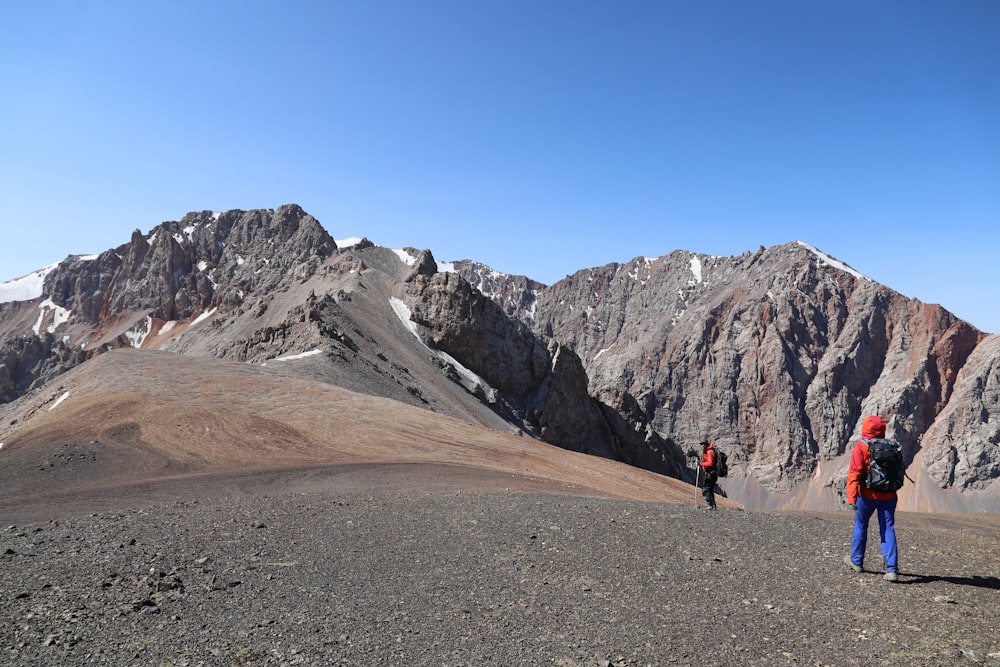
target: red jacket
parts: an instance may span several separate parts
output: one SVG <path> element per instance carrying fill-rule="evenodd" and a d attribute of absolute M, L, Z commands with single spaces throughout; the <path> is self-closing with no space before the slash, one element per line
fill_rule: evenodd
<path fill-rule="evenodd" d="M 896 492 L 885 492 L 875 491 L 864 487 L 862 482 L 867 476 L 870 463 L 870 454 L 868 445 L 861 439 L 854 446 L 848 471 L 846 490 L 848 504 L 856 504 L 859 494 L 867 499 L 884 500 L 896 497 Z M 885 421 L 878 416 L 870 416 L 863 419 L 862 430 L 863 439 L 881 438 L 885 437 Z"/>
<path fill-rule="evenodd" d="M 700 463 L 701 467 L 707 471 L 705 472 L 713 472 L 717 463 L 717 456 L 714 443 L 710 443 L 705 451 L 704 451 L 702 460 Z"/>

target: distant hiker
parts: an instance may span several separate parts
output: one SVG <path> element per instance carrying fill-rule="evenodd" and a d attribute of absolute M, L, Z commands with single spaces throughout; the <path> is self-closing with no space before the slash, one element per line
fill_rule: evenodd
<path fill-rule="evenodd" d="M 870 446 L 874 446 L 873 440 L 885 438 L 886 422 L 879 416 L 867 416 L 862 423 L 862 439 L 855 443 L 850 462 L 846 487 L 848 504 L 855 512 L 855 518 L 851 552 L 845 559 L 845 563 L 855 572 L 862 572 L 867 543 L 868 526 L 872 513 L 877 513 L 883 558 L 885 565 L 885 579 L 894 582 L 898 580 L 898 551 L 894 525 L 894 516 L 897 503 L 896 490 L 882 491 L 869 488 L 869 472 L 872 465 Z"/>
<path fill-rule="evenodd" d="M 718 458 L 714 443 L 704 439 L 701 443 L 702 449 L 701 460 L 699 464 L 703 472 L 702 495 L 708 506 L 708 509 L 716 509 L 716 504 L 714 490 L 718 480 L 718 475 L 717 468 Z"/>

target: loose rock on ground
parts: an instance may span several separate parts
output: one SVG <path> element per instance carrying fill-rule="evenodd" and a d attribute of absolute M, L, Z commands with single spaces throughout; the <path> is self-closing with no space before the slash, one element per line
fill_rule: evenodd
<path fill-rule="evenodd" d="M 0 663 L 24 665 L 549 665 L 591 667 L 602 665 L 1000 665 L 1000 532 L 996 518 L 898 515 L 902 575 L 897 585 L 882 580 L 876 531 L 870 539 L 866 573 L 854 574 L 843 563 L 851 532 L 851 515 L 700 510 L 692 506 L 506 493 L 385 492 L 381 493 L 319 493 L 195 500 L 0 527 Z"/>

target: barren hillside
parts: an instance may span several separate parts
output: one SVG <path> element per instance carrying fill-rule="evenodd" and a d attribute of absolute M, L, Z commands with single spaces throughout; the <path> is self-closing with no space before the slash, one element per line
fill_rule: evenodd
<path fill-rule="evenodd" d="M 44 508 L 128 505 L 155 500 L 225 494 L 338 485 L 353 488 L 386 485 L 529 490 L 550 493 L 677 502 L 694 502 L 694 488 L 682 482 L 612 461 L 568 451 L 531 439 L 493 430 L 390 400 L 360 394 L 309 379 L 287 369 L 137 350 L 116 350 L 92 359 L 48 385 L 0 408 L 0 458 L 4 482 L 0 496 L 0 516 L 44 515 Z"/>

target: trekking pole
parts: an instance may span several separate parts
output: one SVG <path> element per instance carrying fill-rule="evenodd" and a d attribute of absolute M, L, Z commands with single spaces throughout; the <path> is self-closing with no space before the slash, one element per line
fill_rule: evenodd
<path fill-rule="evenodd" d="M 698 502 L 698 498 L 700 483 L 699 485 L 701 468 L 696 458 L 694 464 L 696 471 L 696 478 L 694 487 L 694 505 L 697 506 Z"/>

